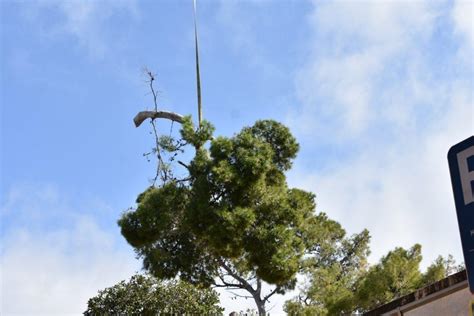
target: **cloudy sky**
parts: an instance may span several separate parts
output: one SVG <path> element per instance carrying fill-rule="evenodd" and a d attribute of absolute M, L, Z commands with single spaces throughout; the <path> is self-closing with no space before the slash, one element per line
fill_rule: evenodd
<path fill-rule="evenodd" d="M 318 210 L 341 222 L 350 235 L 368 227 L 372 237 L 372 263 L 392 248 L 422 243 L 425 267 L 438 255 L 453 254 L 458 262 L 463 262 L 446 157 L 449 147 L 474 134 L 474 10 L 472 1 L 279 1 L 202 1 L 198 2 L 204 117 L 216 125 L 216 134 L 231 135 L 260 118 L 272 118 L 287 124 L 300 142 L 301 152 L 288 176 L 290 185 L 313 191 L 317 196 Z M 145 66 L 157 73 L 160 108 L 184 114 L 196 114 L 192 1 L 74 1 L 21 1 L 5 0 L 0 2 L 1 198 L 0 202 L 1 314 L 78 314 L 85 310 L 87 298 L 140 270 L 140 263 L 119 232 L 116 221 L 148 185 L 155 167 L 142 156 L 153 144 L 147 125 L 135 130 L 131 120 L 138 111 L 153 108 L 143 72 Z M 251 302 L 231 300 L 225 293 L 221 297 L 227 312 L 253 306 Z M 271 313 L 280 314 L 284 297 L 273 298 Z M 169 122 L 159 122 L 159 131 L 170 132 Z"/>

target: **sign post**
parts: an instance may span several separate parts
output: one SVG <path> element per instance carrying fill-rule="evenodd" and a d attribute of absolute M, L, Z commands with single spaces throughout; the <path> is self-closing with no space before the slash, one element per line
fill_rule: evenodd
<path fill-rule="evenodd" d="M 448 160 L 454 197 L 462 245 L 465 264 L 467 272 L 470 291 L 474 295 L 474 135 L 451 147 L 448 153 Z"/>

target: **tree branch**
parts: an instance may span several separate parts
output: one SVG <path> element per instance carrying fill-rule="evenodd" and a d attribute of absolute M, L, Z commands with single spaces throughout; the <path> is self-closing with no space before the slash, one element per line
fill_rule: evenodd
<path fill-rule="evenodd" d="M 155 122 L 151 120 L 151 124 L 153 128 L 153 131 L 155 139 L 155 143 L 156 149 L 155 147 L 158 162 L 157 167 L 156 173 L 155 177 L 153 181 L 153 186 L 154 186 L 161 172 L 163 172 L 162 179 L 163 182 L 166 182 L 168 177 L 167 172 L 165 168 L 165 163 L 164 163 L 160 152 L 159 143 L 158 133 L 156 127 Z"/>
<path fill-rule="evenodd" d="M 238 297 L 248 299 L 248 298 L 252 299 L 253 297 L 248 295 L 244 295 L 238 294 L 232 291 L 229 291 L 230 293 L 236 297 Z"/>
<path fill-rule="evenodd" d="M 173 112 L 165 111 L 141 111 L 135 116 L 134 121 L 135 126 L 138 127 L 147 119 L 149 118 L 153 120 L 157 118 L 163 118 L 168 119 L 172 121 L 175 121 L 182 124 L 184 119 L 185 118 L 181 115 Z"/>
<path fill-rule="evenodd" d="M 231 276 L 239 282 L 242 286 L 245 289 L 253 295 L 251 296 L 255 296 L 256 292 L 256 291 L 247 280 L 246 280 L 233 271 L 232 270 L 229 266 L 227 266 L 225 262 L 221 259 L 220 262 L 221 267 Z"/>
<path fill-rule="evenodd" d="M 154 104 L 154 108 L 156 112 L 157 110 L 157 93 L 156 93 L 154 88 L 153 83 L 155 79 L 155 75 L 149 70 L 146 67 L 144 70 L 147 74 L 149 77 L 149 83 L 150 89 L 153 95 Z"/>
<path fill-rule="evenodd" d="M 245 290 L 245 289 L 241 287 L 236 285 L 237 286 L 229 286 L 225 284 L 216 284 L 215 282 L 212 286 L 212 287 L 217 288 L 224 288 L 228 290 Z"/>
<path fill-rule="evenodd" d="M 177 160 L 179 161 L 176 162 L 184 167 L 185 167 L 188 171 L 190 167 L 186 164 L 181 161 Z"/>
<path fill-rule="evenodd" d="M 214 285 L 217 287 L 226 287 L 238 289 L 245 289 L 242 284 L 238 284 L 232 283 L 225 281 L 224 277 L 220 275 L 218 275 L 219 278 L 223 284 L 218 284 L 214 282 Z"/>
<path fill-rule="evenodd" d="M 263 298 L 264 303 L 266 301 L 272 296 L 279 290 L 279 287 L 278 286 L 267 295 Z"/>

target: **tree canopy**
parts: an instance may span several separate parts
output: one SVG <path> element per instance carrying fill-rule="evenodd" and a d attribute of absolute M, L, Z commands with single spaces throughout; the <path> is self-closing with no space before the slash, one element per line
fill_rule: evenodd
<path fill-rule="evenodd" d="M 450 255 L 446 258 L 440 256 L 422 273 L 420 269 L 420 264 L 422 260 L 421 249 L 421 245 L 416 244 L 409 249 L 398 247 L 391 251 L 381 259 L 379 263 L 371 267 L 359 282 L 359 286 L 356 293 L 357 303 L 356 307 L 360 310 L 369 310 L 397 298 L 408 294 L 418 289 L 444 278 L 453 273 L 463 269 L 462 265 L 456 265 L 452 256 Z"/>
<path fill-rule="evenodd" d="M 338 315 L 354 311 L 355 300 L 354 293 L 357 288 L 357 284 L 367 268 L 367 257 L 369 253 L 369 232 L 365 230 L 358 234 L 348 237 L 341 226 L 335 222 L 321 221 L 325 225 L 321 228 L 326 232 L 321 236 L 323 240 L 315 244 L 310 254 L 305 261 L 301 272 L 305 275 L 307 281 L 305 285 L 297 299 L 285 302 L 285 311 L 290 315 Z"/>
<path fill-rule="evenodd" d="M 177 276 L 189 282 L 206 286 L 219 286 L 246 290 L 255 301 L 260 314 L 265 314 L 265 304 L 272 295 L 294 288 L 297 274 L 305 261 L 305 256 L 312 252 L 316 254 L 320 248 L 329 253 L 334 245 L 328 243 L 327 237 L 332 234 L 337 235 L 348 251 L 353 241 L 343 239 L 340 226 L 325 215 L 315 213 L 315 197 L 312 193 L 288 187 L 285 174 L 291 167 L 299 146 L 287 127 L 275 121 L 269 120 L 258 121 L 252 126 L 243 128 L 239 133 L 231 137 L 213 137 L 214 127 L 204 120 L 200 128 L 194 127 L 190 117 L 184 117 L 180 134 L 183 142 L 195 148 L 194 158 L 187 164 L 180 162 L 187 170 L 187 176 L 181 180 L 168 175 L 159 186 L 152 186 L 138 196 L 136 208 L 124 214 L 119 221 L 122 234 L 143 260 L 144 268 L 158 278 L 169 279 Z M 262 293 L 262 281 L 275 286 L 269 293 Z M 177 146 L 161 146 L 171 152 L 179 150 Z"/>
<path fill-rule="evenodd" d="M 285 309 L 290 315 L 334 315 L 367 311 L 410 293 L 422 287 L 439 280 L 463 268 L 456 265 L 451 255 L 444 259 L 441 255 L 428 267 L 424 274 L 420 270 L 420 265 L 422 258 L 420 245 L 416 244 L 409 249 L 398 247 L 384 255 L 377 264 L 370 266 L 363 264 L 365 256 L 363 252 L 349 251 L 356 263 L 344 268 L 341 266 L 342 260 L 337 260 L 333 262 L 312 262 L 304 268 L 308 279 L 307 285 L 298 298 L 286 302 Z M 368 250 L 368 245 L 362 235 L 356 235 L 354 244 L 359 246 L 352 249 Z M 341 276 L 341 271 L 345 272 L 346 277 Z"/>
<path fill-rule="evenodd" d="M 364 309 L 369 309 L 390 301 L 397 297 L 411 293 L 422 285 L 422 274 L 419 268 L 422 259 L 421 252 L 421 246 L 418 243 L 408 250 L 400 247 L 393 250 L 383 257 L 378 264 L 371 267 L 358 288 L 357 293 L 358 305 Z"/>
<path fill-rule="evenodd" d="M 89 299 L 87 309 L 83 315 L 156 315 L 161 314 L 172 315 L 222 315 L 223 309 L 218 305 L 219 301 L 218 295 L 214 290 L 198 288 L 195 286 L 185 282 L 175 280 L 167 282 L 162 282 L 151 276 L 138 274 L 131 277 L 130 281 L 123 281 L 113 286 L 100 291 L 97 296 Z"/>

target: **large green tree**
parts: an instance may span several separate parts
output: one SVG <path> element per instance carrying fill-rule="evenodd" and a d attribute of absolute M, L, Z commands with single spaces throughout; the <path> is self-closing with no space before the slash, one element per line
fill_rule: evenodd
<path fill-rule="evenodd" d="M 113 286 L 100 291 L 97 296 L 89 299 L 87 309 L 83 315 L 156 315 L 160 314 L 171 315 L 222 315 L 223 309 L 218 305 L 219 301 L 218 295 L 214 290 L 198 288 L 195 286 L 185 282 L 175 280 L 167 282 L 162 282 L 151 276 L 137 274 L 131 277 L 130 281 L 123 281 Z"/>
<path fill-rule="evenodd" d="M 189 163 L 179 162 L 186 170 L 186 175 L 180 178 L 171 175 L 171 168 L 166 167 L 161 183 L 150 187 L 137 197 L 137 207 L 123 214 L 119 221 L 122 234 L 143 260 L 144 269 L 161 279 L 169 279 L 177 276 L 191 283 L 247 291 L 247 296 L 254 299 L 260 315 L 265 315 L 265 305 L 274 294 L 279 294 L 295 287 L 297 274 L 305 264 L 308 254 L 328 256 L 333 246 L 327 239 L 334 235 L 341 234 L 339 225 L 322 214 L 315 214 L 315 195 L 302 190 L 288 187 L 285 175 L 297 153 L 299 146 L 287 127 L 275 121 L 269 120 L 258 121 L 252 126 L 243 128 L 239 133 L 231 137 L 213 137 L 214 127 L 204 120 L 198 129 L 194 127 L 190 117 L 182 118 L 181 140 L 176 141 L 167 137 L 157 137 L 157 146 L 154 150 L 162 161 L 160 150 L 168 152 L 173 161 L 177 161 L 176 155 L 180 153 L 183 143 L 194 147 L 194 156 Z M 359 238 L 366 240 L 366 232 L 362 235 L 348 240 L 339 239 L 348 258 L 346 263 L 341 257 L 341 270 L 353 259 L 350 248 L 355 247 L 357 252 L 363 252 L 355 244 Z M 265 293 L 262 286 L 264 282 L 274 286 Z"/>
<path fill-rule="evenodd" d="M 356 303 L 354 294 L 357 288 L 357 283 L 367 269 L 367 257 L 369 253 L 369 243 L 370 237 L 367 230 L 355 235 L 347 237 L 343 228 L 337 222 L 318 228 L 325 232 L 320 236 L 324 239 L 314 245 L 305 261 L 301 271 L 306 280 L 299 296 L 293 300 L 287 301 L 285 305 L 285 311 L 290 315 L 339 315 L 352 312 Z"/>
<path fill-rule="evenodd" d="M 420 265 L 422 258 L 420 245 L 416 244 L 408 250 L 400 247 L 388 252 L 377 264 L 369 267 L 365 264 L 366 252 L 369 248 L 363 235 L 356 235 L 349 249 L 358 249 L 358 251 L 347 250 L 347 245 L 341 248 L 342 252 L 350 253 L 355 261 L 350 266 L 342 267 L 340 259 L 323 262 L 312 262 L 306 267 L 307 283 L 299 297 L 286 303 L 285 310 L 292 315 L 335 315 L 359 311 L 367 311 L 414 291 L 419 288 L 441 279 L 463 267 L 456 265 L 451 255 L 445 259 L 441 255 L 428 267 L 424 274 L 420 270 Z M 341 277 L 341 271 L 346 275 L 346 277 Z"/>
<path fill-rule="evenodd" d="M 422 258 L 420 245 L 418 243 L 409 249 L 398 247 L 391 251 L 381 259 L 379 263 L 371 267 L 368 272 L 361 281 L 357 292 L 358 306 L 364 310 L 370 309 L 412 292 L 422 285 L 423 276 L 419 268 Z"/>
<path fill-rule="evenodd" d="M 448 255 L 445 259 L 443 256 L 438 256 L 432 264 L 428 267 L 426 271 L 423 275 L 421 281 L 422 285 L 427 285 L 437 281 L 462 270 L 465 269 L 464 264 L 457 264 L 452 255 Z"/>
<path fill-rule="evenodd" d="M 446 258 L 440 256 L 422 273 L 420 269 L 420 264 L 422 259 L 421 250 L 421 245 L 416 244 L 409 249 L 398 247 L 391 251 L 386 255 L 382 257 L 379 263 L 371 267 L 361 280 L 356 294 L 357 298 L 357 307 L 361 310 L 369 310 L 392 300 L 410 293 L 429 284 L 437 281 L 453 273 L 463 269 L 463 265 L 457 265 L 451 255 Z"/>

